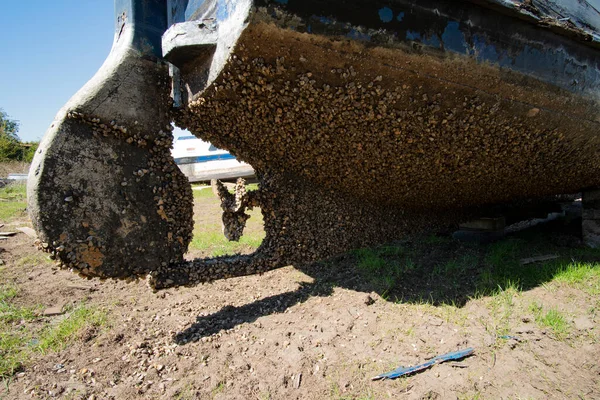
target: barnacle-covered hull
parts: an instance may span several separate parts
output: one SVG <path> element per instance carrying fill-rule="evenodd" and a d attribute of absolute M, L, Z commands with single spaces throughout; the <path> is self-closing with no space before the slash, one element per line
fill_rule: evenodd
<path fill-rule="evenodd" d="M 596 46 L 566 35 L 583 32 L 563 26 L 539 27 L 515 16 L 470 4 L 455 2 L 390 2 L 386 5 L 355 1 L 338 8 L 336 2 L 257 2 L 249 9 L 245 27 L 218 73 L 209 69 L 216 63 L 206 63 L 209 83 L 196 93 L 189 84 L 175 122 L 201 137 L 227 149 L 254 166 L 263 177 L 262 204 L 267 238 L 257 253 L 263 257 L 242 260 L 254 273 L 282 265 L 319 259 L 347 249 L 387 241 L 425 230 L 442 229 L 487 211 L 494 205 L 578 191 L 600 185 L 598 90 L 600 73 Z M 155 274 L 155 286 L 172 285 L 185 285 L 249 272 L 232 258 L 188 263 L 182 269 Z M 183 81 L 193 82 L 195 73 L 185 63 L 181 65 Z M 220 59 L 218 43 L 213 51 Z"/>
<path fill-rule="evenodd" d="M 261 206 L 267 237 L 254 255 L 164 264 L 146 271 L 154 288 L 194 284 L 220 278 L 262 272 L 275 267 L 317 260 L 353 248 L 387 241 L 420 231 L 444 228 L 485 212 L 495 205 L 558 194 L 571 193 L 600 186 L 599 135 L 600 53 L 594 30 L 600 16 L 587 2 L 565 3 L 541 2 L 542 7 L 517 2 L 399 1 L 212 1 L 198 2 L 168 1 L 169 28 L 162 36 L 162 54 L 174 67 L 174 122 L 253 166 L 261 182 L 259 192 L 232 197 L 221 192 L 229 231 L 242 231 L 246 207 Z"/>

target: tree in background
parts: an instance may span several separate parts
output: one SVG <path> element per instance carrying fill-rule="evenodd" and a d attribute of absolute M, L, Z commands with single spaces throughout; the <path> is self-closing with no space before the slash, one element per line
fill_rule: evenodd
<path fill-rule="evenodd" d="M 8 160 L 31 162 L 37 148 L 39 142 L 22 143 L 18 135 L 19 125 L 18 121 L 10 119 L 8 115 L 0 108 L 0 161 L 10 161 Z"/>

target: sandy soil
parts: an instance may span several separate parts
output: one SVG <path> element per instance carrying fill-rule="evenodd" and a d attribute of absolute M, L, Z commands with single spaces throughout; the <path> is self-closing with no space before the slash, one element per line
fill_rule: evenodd
<path fill-rule="evenodd" d="M 20 304 L 52 306 L 85 303 L 107 309 L 109 324 L 98 331 L 86 332 L 63 351 L 39 356 L 0 388 L 0 398 L 143 399 L 173 398 L 178 399 L 344 399 L 561 398 L 600 398 L 600 319 L 598 298 L 567 286 L 544 284 L 513 295 L 507 300 L 500 296 L 458 300 L 455 305 L 439 305 L 418 301 L 411 295 L 404 301 L 392 301 L 355 269 L 351 254 L 298 270 L 290 266 L 258 276 L 231 279 L 197 287 L 152 293 L 143 282 L 88 281 L 44 263 L 22 265 L 23 256 L 36 253 L 32 239 L 21 234 L 0 243 L 4 263 L 3 280 L 17 283 L 23 290 L 16 301 Z M 389 381 L 371 381 L 370 377 L 402 365 L 417 365 L 435 355 L 474 346 L 475 355 L 458 362 L 445 363 L 410 377 Z M 567 336 L 561 339 L 535 322 L 530 303 L 561 309 L 568 317 L 571 328 Z M 497 338 L 498 324 L 505 324 L 518 340 Z M 428 295 L 415 280 L 413 287 L 404 290 Z M 50 318 L 57 321 L 65 316 L 40 317 L 40 324 Z M 460 283 L 454 294 L 462 292 L 468 283 Z M 15 221 L 7 227 L 23 225 L 27 221 Z"/>

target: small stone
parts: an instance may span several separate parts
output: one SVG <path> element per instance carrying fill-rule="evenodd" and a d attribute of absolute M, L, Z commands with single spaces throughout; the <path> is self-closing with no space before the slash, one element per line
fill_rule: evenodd
<path fill-rule="evenodd" d="M 42 315 L 47 317 L 61 315 L 63 314 L 62 308 L 63 310 L 63 306 L 57 306 L 53 307 L 50 307 L 44 310 L 42 314 Z"/>
<path fill-rule="evenodd" d="M 298 389 L 300 386 L 301 385 L 302 373 L 299 373 L 294 376 L 293 385 L 295 389 Z"/>
<path fill-rule="evenodd" d="M 20 227 L 16 229 L 24 233 L 28 236 L 33 238 L 37 237 L 35 230 L 29 227 Z"/>

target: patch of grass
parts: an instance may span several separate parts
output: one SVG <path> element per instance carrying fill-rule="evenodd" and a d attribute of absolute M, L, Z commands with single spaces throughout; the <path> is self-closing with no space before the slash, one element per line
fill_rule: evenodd
<path fill-rule="evenodd" d="M 331 384 L 330 382 L 329 395 L 329 399 L 334 400 L 353 400 L 357 398 L 351 394 L 343 394 L 343 392 L 338 383 L 332 382 Z"/>
<path fill-rule="evenodd" d="M 437 306 L 438 311 L 437 315 L 444 320 L 457 326 L 463 327 L 467 326 L 468 314 L 464 312 L 461 308 L 456 305 L 454 301 L 449 302 L 451 303 L 443 303 Z"/>
<path fill-rule="evenodd" d="M 27 206 L 26 201 L 26 185 L 23 183 L 12 183 L 0 189 L 0 221 L 7 222 L 17 217 L 24 215 Z"/>
<path fill-rule="evenodd" d="M 600 263 L 581 262 L 573 261 L 564 266 L 554 275 L 553 282 L 565 284 L 584 291 L 593 296 L 600 295 Z"/>
<path fill-rule="evenodd" d="M 0 302 L 4 302 L 13 298 L 18 294 L 18 289 L 16 286 L 10 285 L 2 285 L 4 286 L 0 286 Z"/>
<path fill-rule="evenodd" d="M 181 389 L 179 389 L 173 397 L 173 399 L 178 400 L 190 400 L 195 399 L 197 398 L 196 393 L 196 391 L 191 383 L 186 383 L 186 385 Z"/>
<path fill-rule="evenodd" d="M 486 259 L 486 268 L 481 271 L 477 287 L 478 294 L 491 295 L 511 287 L 521 290 L 526 290 L 546 282 L 562 283 L 585 291 L 591 295 L 600 295 L 600 263 L 577 261 L 578 255 L 582 258 L 598 257 L 597 252 L 586 249 L 579 249 L 571 254 L 566 254 L 558 259 L 541 263 L 536 263 L 521 265 L 519 260 L 523 256 L 531 256 L 532 252 L 527 250 L 526 243 L 514 240 L 500 242 L 491 246 Z M 551 247 L 545 252 L 555 253 Z"/>
<path fill-rule="evenodd" d="M 468 253 L 463 255 L 456 259 L 449 260 L 444 264 L 439 264 L 434 267 L 433 272 L 436 275 L 452 276 L 459 274 L 463 274 L 470 269 L 475 268 L 478 264 L 478 260 L 476 254 Z"/>
<path fill-rule="evenodd" d="M 88 327 L 100 327 L 105 325 L 107 321 L 106 313 L 94 307 L 82 305 L 70 313 L 56 325 L 48 327 L 41 332 L 35 349 L 41 353 L 45 353 L 49 351 L 58 351 L 77 338 L 78 334 Z"/>
<path fill-rule="evenodd" d="M 192 189 L 193 195 L 194 198 L 213 197 L 214 195 L 210 186 L 204 185 L 192 185 Z M 193 189 L 195 188 L 196 190 Z M 203 188 L 201 189 L 198 188 Z"/>
<path fill-rule="evenodd" d="M 501 289 L 499 288 L 495 295 L 491 298 L 490 303 L 492 323 L 492 333 L 498 336 L 508 335 L 510 332 L 510 317 L 514 314 L 515 306 L 514 298 L 519 295 L 519 290 L 517 286 L 509 282 L 506 288 Z"/>
<path fill-rule="evenodd" d="M 104 326 L 107 322 L 106 313 L 92 306 L 81 305 L 65 316 L 57 324 L 51 324 L 51 321 L 45 321 L 41 329 L 31 325 L 21 324 L 17 326 L 5 323 L 0 326 L 0 378 L 6 378 L 11 376 L 29 362 L 29 360 L 37 354 L 45 354 L 52 351 L 59 351 L 77 339 L 79 334 L 87 328 Z M 13 322 L 36 318 L 35 313 L 31 310 L 17 307 L 8 302 L 7 306 L 14 314 Z"/>
<path fill-rule="evenodd" d="M 17 296 L 18 292 L 18 288 L 16 286 L 8 285 L 2 285 L 0 288 L 0 322 L 4 324 L 9 324 L 25 320 L 30 320 L 35 318 L 35 308 L 22 307 L 12 304 L 10 300 Z"/>
<path fill-rule="evenodd" d="M 219 227 L 215 227 L 211 230 L 207 230 L 205 225 L 202 230 L 195 230 L 193 239 L 190 244 L 190 248 L 204 251 L 210 254 L 210 256 L 215 257 L 230 254 L 240 253 L 244 251 L 251 251 L 257 249 L 260 245 L 264 237 L 264 232 L 243 235 L 238 242 L 234 242 L 227 240 L 221 232 Z"/>
<path fill-rule="evenodd" d="M 357 260 L 357 269 L 375 284 L 382 287 L 386 290 L 392 289 L 403 274 L 414 269 L 415 265 L 409 257 L 403 257 L 404 251 L 401 247 L 395 246 L 384 246 L 375 248 L 364 248 L 356 250 L 353 252 Z"/>
<path fill-rule="evenodd" d="M 552 308 L 546 311 L 544 311 L 543 307 L 537 303 L 533 303 L 530 308 L 534 315 L 536 323 L 543 327 L 550 328 L 554 334 L 559 339 L 564 339 L 569 334 L 570 326 L 566 318 L 559 310 Z"/>
<path fill-rule="evenodd" d="M 10 377 L 20 370 L 30 357 L 29 353 L 25 347 L 24 349 L 24 344 L 27 340 L 27 333 L 22 330 L 15 332 L 6 332 L 2 330 L 0 332 L 0 379 Z"/>
<path fill-rule="evenodd" d="M 552 281 L 565 267 L 566 259 L 562 258 L 543 263 L 534 263 L 522 265 L 520 259 L 526 257 L 531 257 L 535 255 L 561 253 L 551 244 L 541 242 L 541 238 L 533 242 L 521 239 L 506 239 L 493 244 L 488 247 L 485 258 L 485 266 L 480 272 L 477 284 L 477 295 L 492 295 L 513 286 L 519 290 L 526 290 L 537 286 L 543 283 Z"/>
<path fill-rule="evenodd" d="M 523 274 L 519 261 L 519 256 L 522 251 L 523 243 L 519 240 L 510 239 L 497 242 L 489 246 L 485 259 L 485 266 L 480 274 L 476 292 L 480 295 L 493 295 L 508 288 L 516 285 L 520 285 L 520 279 Z"/>
<path fill-rule="evenodd" d="M 438 245 L 446 243 L 450 243 L 452 240 L 450 237 L 446 236 L 433 235 L 429 235 L 423 239 L 424 242 L 428 244 L 434 245 Z"/>

